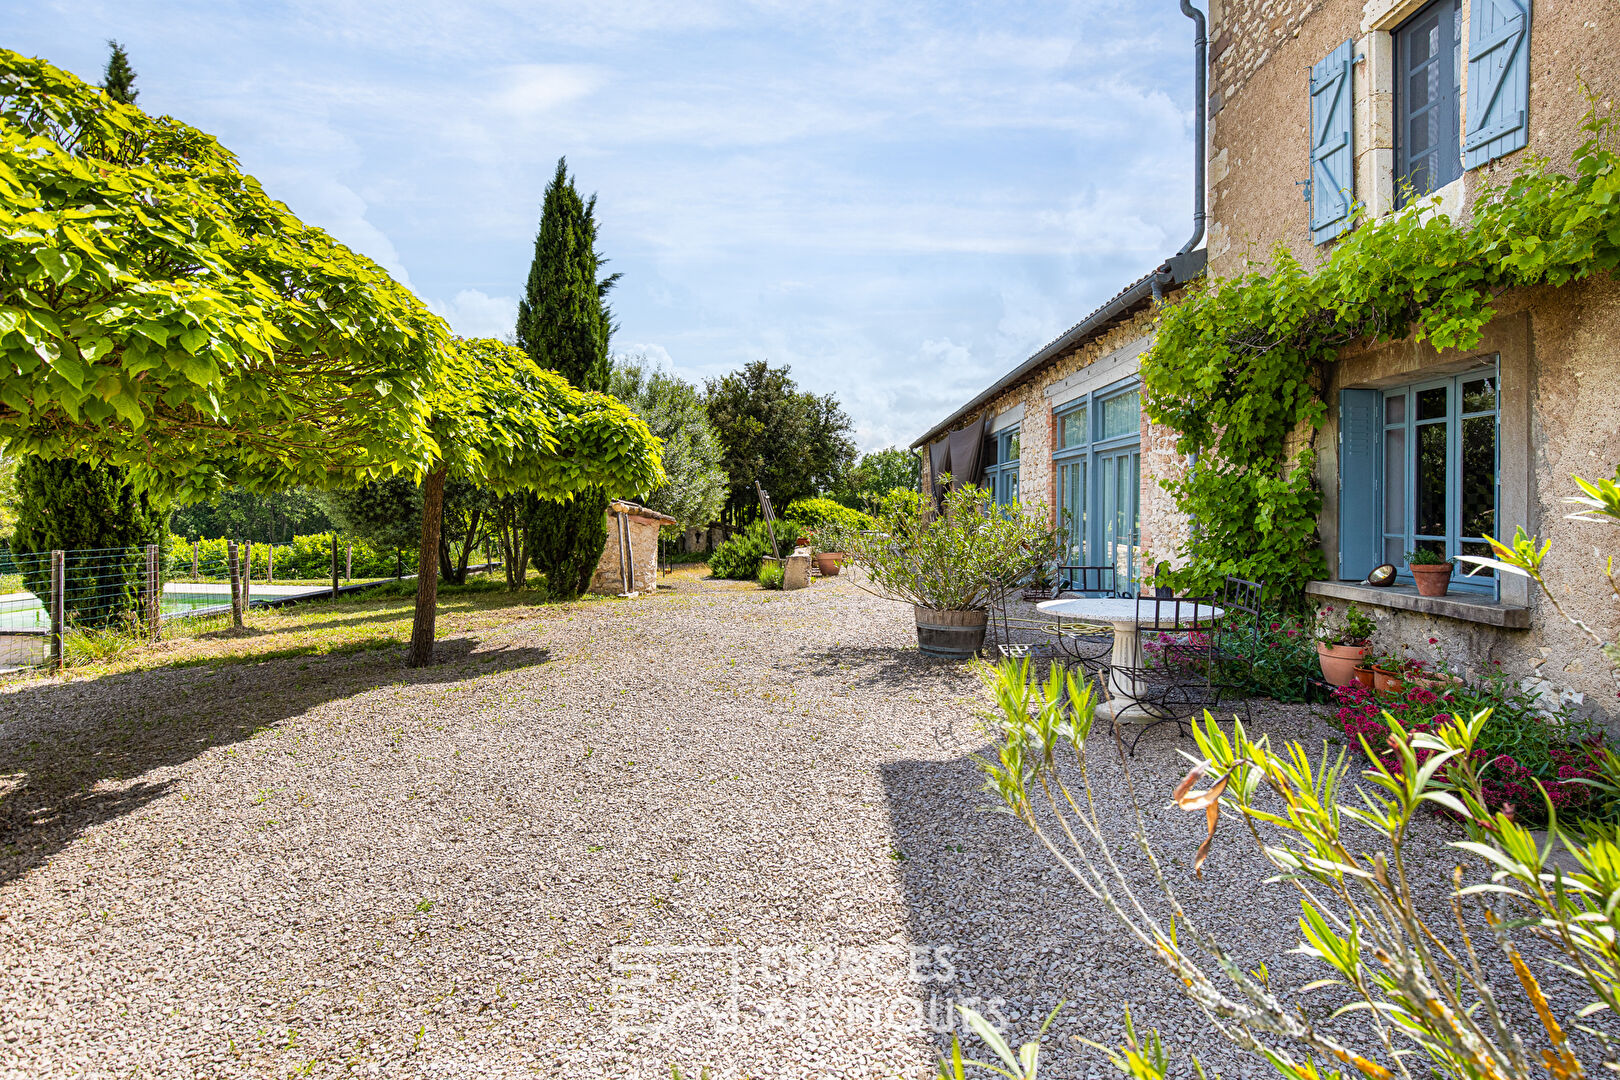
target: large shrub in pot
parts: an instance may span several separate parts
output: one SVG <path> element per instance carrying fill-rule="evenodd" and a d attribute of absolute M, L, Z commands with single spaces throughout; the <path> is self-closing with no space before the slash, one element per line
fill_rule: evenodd
<path fill-rule="evenodd" d="M 1025 514 L 1017 505 L 995 506 L 988 491 L 970 484 L 946 494 L 942 510 L 936 511 L 923 498 L 886 500 L 869 530 L 836 529 L 835 542 L 865 574 L 868 592 L 936 611 L 981 611 L 998 597 L 1057 559 L 1060 541 L 1043 514 Z"/>

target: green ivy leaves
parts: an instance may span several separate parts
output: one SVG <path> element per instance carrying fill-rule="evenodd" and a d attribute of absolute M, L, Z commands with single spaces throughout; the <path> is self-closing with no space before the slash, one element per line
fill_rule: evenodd
<path fill-rule="evenodd" d="M 1539 159 L 1522 166 L 1506 186 L 1481 195 L 1465 228 L 1429 205 L 1418 205 L 1377 222 L 1363 221 L 1310 272 L 1282 246 L 1274 252 L 1272 269 L 1202 286 L 1163 312 L 1155 343 L 1142 360 L 1143 406 L 1150 418 L 1178 432 L 1177 450 L 1198 460 L 1191 474 L 1164 484 L 1194 523 L 1194 536 L 1180 551 L 1186 564 L 1170 583 L 1198 592 L 1210 590 L 1228 572 L 1269 583 L 1275 603 L 1297 603 L 1306 581 L 1326 573 L 1315 530 L 1322 499 L 1312 480 L 1314 457 L 1309 450 L 1290 454 L 1292 439 L 1320 428 L 1328 412 L 1322 396 L 1325 368 L 1350 341 L 1414 338 L 1438 349 L 1474 347 L 1495 313 L 1494 298 L 1508 288 L 1564 284 L 1620 266 L 1620 161 L 1611 145 L 1613 119 L 1593 113 L 1583 125 L 1589 137 L 1574 156 L 1574 176 L 1554 173 Z"/>

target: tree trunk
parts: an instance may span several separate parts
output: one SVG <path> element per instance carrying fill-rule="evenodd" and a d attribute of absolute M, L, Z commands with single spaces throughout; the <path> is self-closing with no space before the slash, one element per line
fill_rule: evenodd
<path fill-rule="evenodd" d="M 417 580 L 418 584 L 409 663 L 411 667 L 427 667 L 433 662 L 437 589 L 439 572 L 438 562 L 446 469 L 442 466 L 427 477 L 423 487 L 423 512 Z"/>

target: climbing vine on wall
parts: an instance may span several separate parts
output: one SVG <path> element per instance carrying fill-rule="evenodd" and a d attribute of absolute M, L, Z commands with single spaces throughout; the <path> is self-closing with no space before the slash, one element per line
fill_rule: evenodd
<path fill-rule="evenodd" d="M 1342 346 L 1359 339 L 1398 340 L 1410 335 L 1439 349 L 1474 347 L 1494 314 L 1494 300 L 1509 289 L 1567 283 L 1620 267 L 1620 162 L 1613 145 L 1614 117 L 1593 111 L 1583 126 L 1589 137 L 1573 156 L 1572 174 L 1553 172 L 1544 160 L 1531 159 L 1505 184 L 1482 193 L 1465 228 L 1432 208 L 1361 223 L 1311 272 L 1280 246 L 1269 270 L 1202 285 L 1162 313 L 1155 343 L 1143 362 L 1144 407 L 1150 418 L 1178 432 L 1177 450 L 1197 463 L 1183 478 L 1162 481 L 1195 525 L 1179 553 L 1185 566 L 1158 580 L 1189 591 L 1209 592 L 1227 573 L 1268 582 L 1268 600 L 1284 608 L 1300 604 L 1305 583 L 1327 573 L 1315 528 L 1323 501 L 1314 481 L 1314 433 L 1326 420 L 1325 368 Z"/>

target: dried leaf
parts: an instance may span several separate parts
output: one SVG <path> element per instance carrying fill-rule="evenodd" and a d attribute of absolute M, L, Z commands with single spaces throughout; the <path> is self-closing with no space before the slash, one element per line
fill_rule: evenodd
<path fill-rule="evenodd" d="M 1212 800 L 1206 804 L 1206 815 L 1208 826 L 1208 831 L 1205 839 L 1198 849 L 1195 858 L 1194 868 L 1196 877 L 1201 877 L 1201 869 L 1211 847 L 1214 836 L 1219 815 L 1219 801 Z M 1212 790 L 1218 796 L 1220 788 L 1225 785 L 1225 778 Z"/>
<path fill-rule="evenodd" d="M 1207 762 L 1200 762 L 1191 769 L 1178 784 L 1172 794 L 1172 800 L 1179 804 L 1190 788 L 1204 776 L 1207 766 Z"/>

